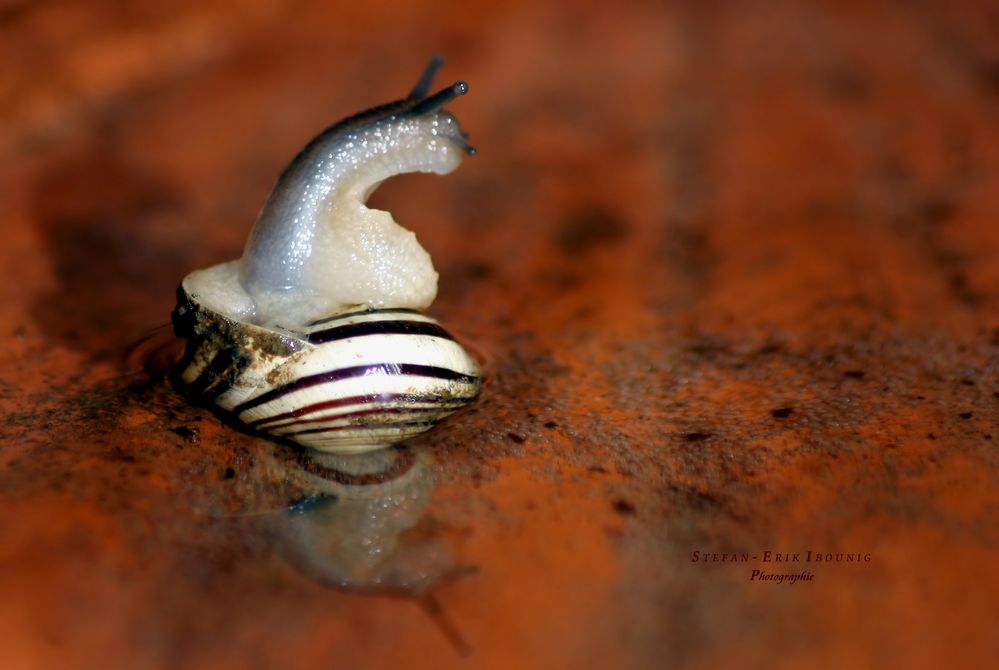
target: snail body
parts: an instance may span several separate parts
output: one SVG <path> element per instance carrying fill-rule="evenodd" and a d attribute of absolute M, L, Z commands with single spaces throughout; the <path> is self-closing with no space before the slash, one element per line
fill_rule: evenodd
<path fill-rule="evenodd" d="M 213 404 L 253 430 L 328 451 L 355 452 L 380 448 L 422 432 L 477 397 L 482 377 L 472 357 L 433 319 L 421 313 L 437 296 L 437 272 L 413 234 L 396 224 L 389 213 L 365 207 L 366 199 L 386 177 L 416 171 L 445 174 L 456 168 L 464 155 L 473 153 L 456 119 L 440 107 L 468 89 L 462 81 L 429 96 L 426 92 L 440 59 L 433 61 L 409 97 L 363 112 L 331 126 L 304 147 L 280 176 L 253 227 L 242 258 L 191 273 L 182 281 L 173 318 L 175 332 L 188 342 L 174 376 L 177 386 L 199 403 Z"/>

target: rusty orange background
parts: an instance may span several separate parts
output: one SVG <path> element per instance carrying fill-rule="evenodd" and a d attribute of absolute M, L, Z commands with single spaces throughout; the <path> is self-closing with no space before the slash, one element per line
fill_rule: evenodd
<path fill-rule="evenodd" d="M 282 3 L 271 0 L 156 3 L 3 0 L 0 4 L 0 325 L 0 666 L 5 668 L 606 667 L 982 667 L 999 656 L 997 489 L 999 382 L 999 15 L 992 2 L 674 2 Z M 441 273 L 441 294 L 430 312 L 486 359 L 490 380 L 480 402 L 411 445 L 421 470 L 400 487 L 394 520 L 362 531 L 347 513 L 323 521 L 341 548 L 374 536 L 394 546 L 387 588 L 371 588 L 355 573 L 338 585 L 327 557 L 302 547 L 312 518 L 287 513 L 287 505 L 310 490 L 300 453 L 233 430 L 177 396 L 161 375 L 175 286 L 191 270 L 235 257 L 274 178 L 303 142 L 337 118 L 405 94 L 432 53 L 446 55 L 442 80 L 466 79 L 471 92 L 451 105 L 480 152 L 449 177 L 404 176 L 385 184 L 374 200 L 417 234 Z M 871 555 L 860 563 L 764 563 L 764 552 Z M 752 581 L 756 568 L 775 574 L 808 571 L 814 579 L 793 584 Z M 363 520 L 373 507 L 347 490 L 342 502 Z M 750 554 L 748 563 L 704 562 L 718 553 Z"/>

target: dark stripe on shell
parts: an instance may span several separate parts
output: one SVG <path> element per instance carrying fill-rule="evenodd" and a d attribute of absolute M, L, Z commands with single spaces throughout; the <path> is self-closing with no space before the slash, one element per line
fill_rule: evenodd
<path fill-rule="evenodd" d="M 383 429 L 388 430 L 392 430 L 402 428 L 429 427 L 434 425 L 438 421 L 434 420 L 428 420 L 424 421 L 411 421 L 379 424 L 375 426 L 350 424 L 349 425 L 328 427 L 309 429 L 286 435 L 280 435 L 280 437 L 284 437 L 292 435 L 296 436 L 308 434 L 313 434 L 348 431 L 352 430 L 357 431 L 366 431 L 370 433 L 376 433 Z M 345 438 L 348 439 L 357 439 L 355 438 Z"/>
<path fill-rule="evenodd" d="M 189 393 L 204 399 L 214 399 L 229 389 L 239 375 L 249 364 L 251 359 L 234 347 L 229 347 L 219 352 L 205 367 L 197 378 L 186 387 Z"/>
<path fill-rule="evenodd" d="M 182 375 L 194 362 L 198 351 L 206 341 L 205 337 L 192 334 L 187 341 L 183 355 L 175 367 L 176 376 L 179 381 L 179 385 L 183 386 Z"/>
<path fill-rule="evenodd" d="M 267 429 L 274 427 L 266 424 L 271 424 L 292 419 L 323 410 L 352 405 L 362 405 L 378 403 L 390 403 L 396 401 L 402 401 L 410 403 L 444 403 L 452 400 L 437 396 L 421 396 L 412 394 L 396 393 L 382 393 L 353 396 L 325 401 L 294 409 L 284 413 L 256 420 L 248 423 L 248 427 Z M 452 398 L 456 402 L 471 402 L 475 396 Z"/>
<path fill-rule="evenodd" d="M 302 419 L 278 426 L 267 426 L 263 430 L 271 431 L 298 425 L 331 421 L 349 420 L 359 417 L 383 414 L 388 415 L 411 414 L 415 415 L 452 413 L 464 405 L 473 400 L 473 398 L 468 398 L 450 405 L 442 403 L 435 407 L 424 407 L 420 408 L 408 407 L 378 407 L 339 414 L 327 415 L 305 419 Z M 360 428 L 385 424 L 359 424 L 355 422 L 349 425 Z M 283 436 L 295 435 L 303 431 L 294 431 L 279 434 Z"/>
<path fill-rule="evenodd" d="M 314 321 L 308 324 L 309 327 L 321 325 L 328 323 L 353 317 L 372 315 L 389 314 L 420 314 L 419 310 L 404 308 L 387 308 L 385 309 L 375 309 L 351 312 L 335 315 Z"/>
<path fill-rule="evenodd" d="M 233 413 L 237 415 L 297 390 L 350 378 L 364 376 L 379 369 L 383 375 L 428 377 L 471 384 L 477 384 L 480 378 L 441 367 L 401 363 L 378 363 L 337 369 L 300 378 L 244 402 L 233 409 Z"/>
<path fill-rule="evenodd" d="M 308 335 L 308 341 L 313 344 L 320 344 L 343 339 L 373 335 L 421 335 L 446 339 L 454 341 L 454 338 L 436 323 L 420 321 L 409 321 L 371 321 L 344 325 L 329 329 L 313 332 Z"/>
<path fill-rule="evenodd" d="M 226 392 L 233 386 L 242 374 L 251 364 L 254 359 L 241 350 L 236 349 L 236 354 L 232 365 L 221 375 L 217 384 L 209 389 L 208 392 L 213 400 L 214 399 Z"/>

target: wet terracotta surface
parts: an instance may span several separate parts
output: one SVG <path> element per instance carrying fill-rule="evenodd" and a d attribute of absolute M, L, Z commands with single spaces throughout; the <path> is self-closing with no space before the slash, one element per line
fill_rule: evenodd
<path fill-rule="evenodd" d="M 3 221 L 0 374 L 0 666 L 5 668 L 526 667 L 980 667 L 999 653 L 996 444 L 999 439 L 999 17 L 991 3 L 575 3 L 570 7 L 484 2 L 460 8 L 374 1 L 337 9 L 321 2 L 180 2 L 160 7 L 70 0 L 32 3 L 0 2 L 0 215 Z M 235 257 L 272 181 L 300 145 L 333 120 L 404 94 L 435 51 L 448 57 L 442 79 L 466 78 L 472 91 L 452 105 L 480 152 L 449 177 L 405 176 L 386 183 L 373 200 L 417 233 L 441 273 L 441 293 L 430 312 L 483 356 L 490 379 L 477 405 L 382 461 L 323 460 L 241 433 L 177 396 L 162 375 L 176 284 L 191 270 Z M 812 575 L 793 584 L 751 578 L 755 572 Z"/>

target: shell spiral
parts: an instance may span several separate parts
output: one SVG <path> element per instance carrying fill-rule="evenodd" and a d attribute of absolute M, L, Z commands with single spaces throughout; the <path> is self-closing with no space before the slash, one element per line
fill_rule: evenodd
<path fill-rule="evenodd" d="M 435 59 L 408 98 L 360 113 L 332 126 L 306 145 L 280 177 L 255 224 L 242 259 L 191 273 L 181 284 L 173 317 L 175 332 L 186 341 L 185 354 L 173 373 L 176 386 L 196 402 L 212 405 L 252 430 L 324 451 L 359 452 L 383 447 L 419 434 L 475 399 L 481 386 L 481 374 L 474 360 L 435 319 L 420 313 L 435 297 L 437 276 L 428 256 L 411 233 L 398 226 L 387 212 L 368 209 L 363 202 L 384 178 L 410 171 L 445 173 L 457 167 L 462 155 L 473 153 L 455 119 L 440 107 L 468 89 L 462 81 L 429 97 L 426 90 L 441 60 Z"/>

